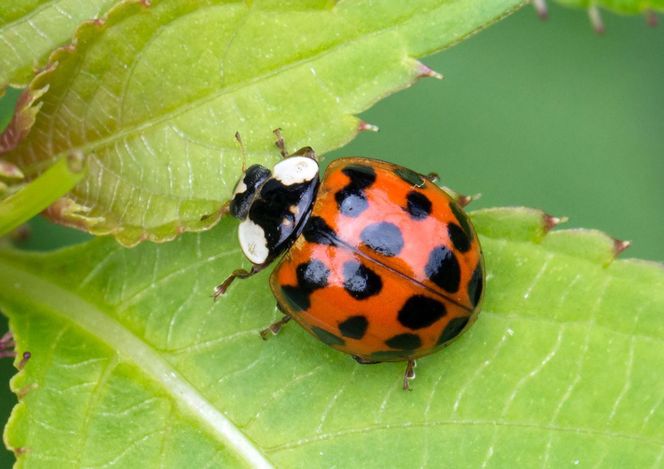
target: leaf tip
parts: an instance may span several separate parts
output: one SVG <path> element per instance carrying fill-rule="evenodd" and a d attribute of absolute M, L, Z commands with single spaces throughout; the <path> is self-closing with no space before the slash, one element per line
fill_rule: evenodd
<path fill-rule="evenodd" d="M 614 257 L 618 257 L 621 253 L 631 246 L 632 242 L 625 240 L 620 240 L 615 238 L 613 239 Z"/>
<path fill-rule="evenodd" d="M 568 221 L 568 217 L 560 217 L 554 216 L 544 213 L 543 214 L 544 229 L 545 233 L 547 233 L 557 226 L 562 223 L 566 223 Z"/>
<path fill-rule="evenodd" d="M 599 35 L 605 34 L 605 26 L 601 14 L 600 9 L 595 5 L 591 5 L 588 10 L 588 15 L 592 26 L 595 32 Z"/>
<path fill-rule="evenodd" d="M 548 20 L 549 15 L 546 0 L 534 0 L 533 5 L 537 14 L 540 19 L 540 20 L 544 21 Z"/>
<path fill-rule="evenodd" d="M 442 74 L 433 70 L 421 62 L 417 61 L 417 78 L 433 78 L 441 80 L 445 77 Z"/>
<path fill-rule="evenodd" d="M 364 121 L 360 121 L 356 129 L 360 132 L 366 131 L 377 132 L 380 130 L 378 126 L 368 123 Z"/>
<path fill-rule="evenodd" d="M 475 201 L 481 198 L 482 194 L 480 193 L 475 193 L 477 194 L 470 195 L 466 195 L 458 194 L 456 199 L 456 203 L 461 207 L 464 208 L 474 201 Z"/>

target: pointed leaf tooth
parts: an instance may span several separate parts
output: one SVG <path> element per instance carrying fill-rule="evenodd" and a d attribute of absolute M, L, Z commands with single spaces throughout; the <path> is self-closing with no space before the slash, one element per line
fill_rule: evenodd
<path fill-rule="evenodd" d="M 597 5 L 593 5 L 588 8 L 588 15 L 592 26 L 595 32 L 600 35 L 604 34 L 605 30 L 605 26 L 602 17 L 600 9 Z"/>
<path fill-rule="evenodd" d="M 462 208 L 467 206 L 471 203 L 475 201 L 480 199 L 483 195 L 480 193 L 475 193 L 477 194 L 467 195 L 463 195 L 459 194 L 456 201 L 458 205 L 462 207 Z"/>
<path fill-rule="evenodd" d="M 441 80 L 445 77 L 442 74 L 433 70 L 421 62 L 417 61 L 417 78 L 433 78 Z"/>
<path fill-rule="evenodd" d="M 568 219 L 567 217 L 560 217 L 552 216 L 548 214 L 544 214 L 544 219 L 545 229 L 547 232 L 551 230 L 561 223 L 565 223 L 569 220 Z"/>
<path fill-rule="evenodd" d="M 549 15 L 548 12 L 548 8 L 546 0 L 533 0 L 533 5 L 539 18 L 542 20 L 547 20 Z"/>
<path fill-rule="evenodd" d="M 379 132 L 379 127 L 373 124 L 368 123 L 364 121 L 360 121 L 358 125 L 358 131 L 361 132 L 366 131 L 375 132 Z"/>
<path fill-rule="evenodd" d="M 632 243 L 630 241 L 624 240 L 620 240 L 616 238 L 613 239 L 614 243 L 614 257 L 618 257 L 621 253 L 630 247 Z"/>

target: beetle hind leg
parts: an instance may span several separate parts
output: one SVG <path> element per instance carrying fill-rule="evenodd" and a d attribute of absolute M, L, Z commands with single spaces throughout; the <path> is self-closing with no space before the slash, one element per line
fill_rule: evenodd
<path fill-rule="evenodd" d="M 286 324 L 291 320 L 291 316 L 284 313 L 284 316 L 279 320 L 271 324 L 266 328 L 260 331 L 260 335 L 263 340 L 267 340 L 271 335 L 277 335 L 285 324 Z M 282 309 L 278 306 L 280 310 Z"/>

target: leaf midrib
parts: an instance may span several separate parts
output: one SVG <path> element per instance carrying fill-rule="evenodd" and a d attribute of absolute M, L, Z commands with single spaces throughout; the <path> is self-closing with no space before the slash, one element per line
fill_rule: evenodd
<path fill-rule="evenodd" d="M 131 363 L 161 385 L 166 392 L 170 394 L 176 405 L 202 423 L 212 434 L 252 467 L 271 468 L 271 464 L 248 437 L 244 434 L 203 396 L 175 369 L 152 348 L 120 323 L 110 317 L 94 304 L 54 283 L 31 273 L 5 259 L 0 259 L 0 283 L 8 290 L 6 296 L 30 298 L 32 303 L 48 310 L 56 315 L 82 329 L 110 347 L 118 354 L 119 359 Z"/>

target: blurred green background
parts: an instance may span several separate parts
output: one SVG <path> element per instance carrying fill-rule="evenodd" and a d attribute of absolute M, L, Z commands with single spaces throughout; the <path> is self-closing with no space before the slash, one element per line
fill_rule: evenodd
<path fill-rule="evenodd" d="M 379 134 L 364 133 L 348 146 L 327 156 L 371 156 L 408 165 L 422 172 L 438 171 L 443 183 L 463 193 L 483 193 L 473 207 L 520 205 L 542 208 L 551 214 L 570 217 L 566 227 L 593 227 L 634 243 L 625 255 L 664 262 L 664 27 L 648 28 L 641 17 L 628 18 L 605 14 L 606 35 L 594 35 L 584 12 L 551 6 L 549 22 L 540 22 L 529 7 L 450 50 L 424 60 L 426 64 L 447 76 L 442 82 L 430 78 L 383 101 L 363 115 L 365 120 L 382 128 Z M 86 238 L 81 234 L 39 219 L 31 223 L 32 235 L 19 245 L 26 249 L 49 249 Z M 14 371 L 10 359 L 0 360 L 0 409 L 0 419 L 5 421 L 15 401 L 6 384 Z M 0 453 L 0 467 L 9 467 L 14 458 L 9 452 Z"/>

